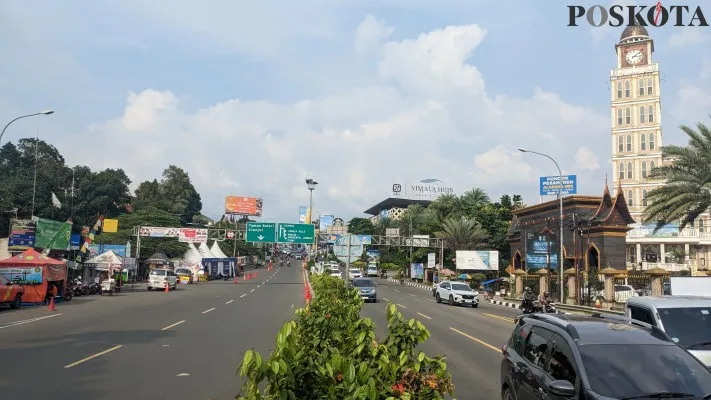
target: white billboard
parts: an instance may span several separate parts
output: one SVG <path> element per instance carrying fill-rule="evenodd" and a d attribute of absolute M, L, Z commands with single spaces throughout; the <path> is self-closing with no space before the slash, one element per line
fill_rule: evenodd
<path fill-rule="evenodd" d="M 490 251 L 486 250 L 482 251 L 470 251 L 456 250 L 456 269 L 460 271 L 471 271 L 482 270 L 497 271 L 499 268 L 499 251 Z"/>
<path fill-rule="evenodd" d="M 428 200 L 433 201 L 442 194 L 454 194 L 454 189 L 439 179 L 425 179 L 415 183 L 396 183 L 392 185 L 391 197 L 396 198 L 400 198 L 412 200 Z"/>
<path fill-rule="evenodd" d="M 436 264 L 436 254 L 434 253 L 428 253 L 428 257 L 427 266 L 428 269 L 434 269 Z"/>

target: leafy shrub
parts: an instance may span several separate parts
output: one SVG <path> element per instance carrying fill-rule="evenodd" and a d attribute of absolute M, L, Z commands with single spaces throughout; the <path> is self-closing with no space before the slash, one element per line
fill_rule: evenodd
<path fill-rule="evenodd" d="M 361 399 L 403 399 L 420 400 L 443 399 L 445 394 L 453 393 L 454 388 L 443 357 L 432 358 L 417 350 L 417 346 L 429 337 L 429 332 L 420 322 L 413 319 L 405 321 L 402 315 L 392 303 L 387 307 L 388 335 L 382 342 L 377 341 L 374 322 L 369 318 L 359 318 L 362 301 L 357 290 L 348 288 L 343 280 L 324 275 L 313 275 L 312 285 L 316 294 L 308 309 L 297 309 L 295 320 L 285 323 L 277 335 L 276 346 L 268 360 L 253 350 L 246 351 L 238 373 L 245 378 L 239 400 L 314 399 L 352 400 Z"/>
<path fill-rule="evenodd" d="M 382 263 L 380 266 L 381 269 L 384 269 L 390 271 L 400 270 L 402 268 L 398 265 L 393 263 Z"/>
<path fill-rule="evenodd" d="M 307 267 L 309 268 L 314 266 L 315 265 L 315 261 L 313 260 L 309 260 L 307 263 Z"/>
<path fill-rule="evenodd" d="M 354 268 L 363 269 L 365 267 L 366 263 L 362 261 L 357 261 L 351 264 L 353 267 Z"/>

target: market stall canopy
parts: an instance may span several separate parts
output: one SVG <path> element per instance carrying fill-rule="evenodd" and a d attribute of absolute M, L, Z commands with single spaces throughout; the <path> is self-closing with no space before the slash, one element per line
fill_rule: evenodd
<path fill-rule="evenodd" d="M 22 253 L 4 260 L 0 260 L 0 267 L 27 266 L 60 266 L 65 265 L 65 261 L 59 261 L 43 255 L 32 249 L 28 249 Z"/>
<path fill-rule="evenodd" d="M 441 275 L 446 276 L 452 276 L 456 274 L 455 272 L 449 269 L 444 268 L 439 271 L 440 276 Z"/>
<path fill-rule="evenodd" d="M 228 256 L 224 254 L 224 253 L 219 246 L 217 241 L 215 241 L 210 249 L 211 252 L 218 258 L 229 258 Z"/>
<path fill-rule="evenodd" d="M 199 252 L 203 259 L 204 258 L 213 258 L 211 259 L 221 258 L 213 254 L 210 249 L 207 245 L 206 243 L 201 243 L 198 249 Z"/>
<path fill-rule="evenodd" d="M 118 256 L 111 250 L 110 250 L 102 254 L 92 258 L 84 262 L 84 265 L 92 266 L 97 270 L 102 270 L 123 269 L 123 258 Z"/>
<path fill-rule="evenodd" d="M 162 250 L 159 250 L 143 262 L 147 265 L 170 265 L 171 261 L 170 260 Z"/>

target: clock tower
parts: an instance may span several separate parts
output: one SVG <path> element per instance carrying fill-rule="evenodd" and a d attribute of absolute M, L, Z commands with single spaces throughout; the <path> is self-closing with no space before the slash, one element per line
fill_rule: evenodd
<path fill-rule="evenodd" d="M 611 71 L 611 98 L 613 179 L 615 187 L 621 186 L 633 217 L 638 223 L 642 222 L 642 214 L 647 204 L 647 195 L 654 187 L 661 186 L 663 182 L 649 179 L 649 175 L 652 169 L 662 164 L 661 148 L 662 144 L 659 66 L 652 59 L 654 44 L 646 29 L 641 26 L 628 26 L 623 32 L 619 41 L 615 46 L 617 58 L 617 67 Z"/>

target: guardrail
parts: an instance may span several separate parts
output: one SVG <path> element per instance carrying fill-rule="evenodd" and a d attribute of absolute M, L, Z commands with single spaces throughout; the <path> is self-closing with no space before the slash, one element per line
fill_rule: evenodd
<path fill-rule="evenodd" d="M 555 303 L 555 307 L 560 310 L 565 311 L 577 312 L 589 314 L 596 313 L 604 313 L 616 315 L 623 315 L 626 313 L 624 311 L 616 310 L 608 310 L 594 307 L 577 305 L 573 305 L 561 303 Z M 521 300 L 516 298 L 505 298 L 506 301 L 510 302 L 514 302 L 520 304 Z"/>

